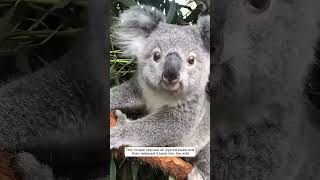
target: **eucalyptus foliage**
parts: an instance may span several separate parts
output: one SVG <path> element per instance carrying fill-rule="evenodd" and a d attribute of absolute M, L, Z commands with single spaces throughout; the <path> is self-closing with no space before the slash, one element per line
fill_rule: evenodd
<path fill-rule="evenodd" d="M 32 72 L 44 66 L 48 63 L 60 57 L 68 50 L 72 47 L 76 36 L 82 31 L 86 25 L 87 13 L 87 0 L 81 0 L 73 1 L 69 0 L 0 0 L 0 81 L 6 81 L 12 76 L 21 76 Z"/>

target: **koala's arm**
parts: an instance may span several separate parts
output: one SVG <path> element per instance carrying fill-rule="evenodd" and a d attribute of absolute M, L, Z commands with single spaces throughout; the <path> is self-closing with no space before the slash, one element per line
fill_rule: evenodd
<path fill-rule="evenodd" d="M 54 176 L 50 167 L 46 165 L 40 163 L 32 154 L 24 152 L 20 152 L 22 153 L 17 154 L 14 159 L 12 163 L 12 166 L 15 176 L 22 180 L 55 180 Z"/>
<path fill-rule="evenodd" d="M 134 146 L 163 146 L 173 144 L 179 142 L 191 129 L 195 124 L 199 118 L 197 117 L 197 113 L 198 109 L 192 106 L 198 106 L 192 102 L 187 102 L 189 103 L 177 106 L 164 106 L 157 111 L 139 119 L 132 121 L 128 120 L 125 115 L 120 112 L 121 111 L 116 111 L 117 121 L 117 125 L 115 128 L 111 128 L 110 141 L 110 148 L 117 148 L 123 145 Z"/>
<path fill-rule="evenodd" d="M 137 108 L 143 107 L 144 104 L 136 77 L 134 77 L 129 80 L 121 84 L 110 89 L 110 110 L 112 111 L 118 109 L 122 110 L 126 109 Z"/>

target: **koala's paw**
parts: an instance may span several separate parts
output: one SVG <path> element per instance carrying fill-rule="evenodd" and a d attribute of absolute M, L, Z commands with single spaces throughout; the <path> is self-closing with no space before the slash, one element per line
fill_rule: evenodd
<path fill-rule="evenodd" d="M 51 169 L 46 165 L 40 164 L 37 160 L 32 154 L 24 152 L 17 154 L 12 163 L 12 167 L 15 174 L 19 179 L 26 180 L 54 180 L 54 177 Z"/>
<path fill-rule="evenodd" d="M 111 128 L 110 131 L 110 149 L 117 149 L 121 146 L 125 144 L 124 143 L 123 140 L 126 139 L 122 137 L 122 128 L 118 127 L 114 127 L 116 128 Z"/>
<path fill-rule="evenodd" d="M 196 167 L 194 167 L 191 172 L 188 176 L 188 180 L 205 180 L 203 177 L 200 173 L 199 169 Z"/>
<path fill-rule="evenodd" d="M 123 113 L 119 110 L 115 110 L 115 114 L 117 121 L 117 126 L 122 126 L 126 124 L 130 121 L 124 113 Z"/>

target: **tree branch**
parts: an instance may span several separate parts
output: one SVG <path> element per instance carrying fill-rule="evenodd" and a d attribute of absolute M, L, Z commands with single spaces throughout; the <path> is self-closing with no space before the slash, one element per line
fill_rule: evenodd
<path fill-rule="evenodd" d="M 0 152 L 0 179 L 3 180 L 16 180 L 16 179 L 12 170 L 11 163 L 11 161 L 13 157 L 13 155 L 5 152 Z"/>

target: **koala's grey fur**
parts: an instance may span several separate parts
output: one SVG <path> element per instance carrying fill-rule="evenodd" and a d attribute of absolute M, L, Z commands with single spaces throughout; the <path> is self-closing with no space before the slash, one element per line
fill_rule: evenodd
<path fill-rule="evenodd" d="M 23 180 L 54 180 L 54 177 L 51 168 L 46 165 L 40 164 L 37 160 L 33 155 L 29 153 L 22 152 L 18 154 L 17 154 L 14 159 L 12 165 L 14 168 L 13 170 L 16 177 Z"/>
<path fill-rule="evenodd" d="M 304 94 L 305 79 L 314 60 L 313 49 L 318 32 L 317 25 L 319 13 L 320 1 L 316 0 L 305 1 L 297 0 L 271 0 L 270 7 L 261 13 L 255 13 L 248 8 L 247 0 L 217 0 L 212 3 L 214 8 L 213 27 L 215 34 L 213 41 L 216 50 L 220 48 L 220 55 L 214 55 L 215 67 L 212 73 L 212 86 L 217 83 L 228 79 L 232 81 L 232 86 L 229 86 L 227 96 L 221 92 L 217 93 L 211 105 L 211 122 L 214 128 L 214 138 L 211 166 L 213 171 L 212 178 L 218 180 L 251 180 L 255 179 L 268 180 L 313 180 L 320 179 L 320 141 L 320 129 L 311 122 L 319 118 L 319 113 L 310 103 Z M 222 66 L 229 68 L 228 72 L 223 70 Z"/>
<path fill-rule="evenodd" d="M 72 50 L 59 60 L 34 73 L 0 86 L 0 151 L 7 151 L 17 155 L 14 169 L 19 175 L 21 179 L 35 179 L 48 180 L 53 178 L 50 168 L 37 162 L 36 159 L 52 167 L 56 177 L 75 179 L 79 180 L 98 177 L 107 171 L 102 169 L 106 167 L 106 153 L 108 149 L 105 145 L 107 140 L 105 129 L 107 125 L 105 120 L 107 111 L 105 99 L 106 68 L 105 64 L 105 41 L 101 38 L 105 36 L 105 28 L 102 20 L 105 10 L 105 1 L 97 0 L 90 0 L 88 9 L 89 23 L 88 29 L 82 34 L 81 39 Z M 21 150 L 32 154 L 20 154 Z"/>
<path fill-rule="evenodd" d="M 123 48 L 128 55 L 137 57 L 138 61 L 138 72 L 136 76 L 130 80 L 122 84 L 111 89 L 110 106 L 111 110 L 117 110 L 116 112 L 118 123 L 116 127 L 111 129 L 110 139 L 110 148 L 116 148 L 123 145 L 134 146 L 180 146 L 195 147 L 197 156 L 190 160 L 193 162 L 194 168 L 188 179 L 209 179 L 210 120 L 209 113 L 210 106 L 205 91 L 209 76 L 210 68 L 210 54 L 209 50 L 210 42 L 210 20 L 209 16 L 200 17 L 197 24 L 198 25 L 182 26 L 173 25 L 165 23 L 165 17 L 160 11 L 148 6 L 135 6 L 120 14 L 119 23 L 115 32 L 118 44 Z M 167 90 L 161 86 L 161 76 L 167 67 L 164 67 L 166 55 L 171 55 L 174 53 L 181 58 L 178 62 L 182 64 L 179 72 L 181 87 L 176 91 L 171 91 Z M 129 120 L 122 112 L 118 110 L 137 108 L 141 107 L 147 109 L 147 115 L 134 121 Z M 155 63 L 152 58 L 152 52 L 154 48 L 160 48 L 162 55 L 160 61 Z M 187 63 L 187 59 L 190 53 L 196 54 L 196 60 L 194 64 L 190 66 Z"/>

